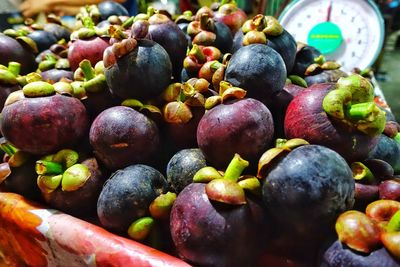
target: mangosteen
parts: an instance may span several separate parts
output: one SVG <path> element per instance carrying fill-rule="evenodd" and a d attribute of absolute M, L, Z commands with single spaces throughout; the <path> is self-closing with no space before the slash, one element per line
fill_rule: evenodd
<path fill-rule="evenodd" d="M 231 32 L 232 36 L 234 36 L 236 32 L 240 29 L 245 21 L 246 21 L 247 17 L 246 13 L 240 8 L 237 5 L 235 1 L 224 1 L 224 3 L 220 5 L 219 5 L 218 9 L 214 12 L 214 16 L 213 16 L 215 21 L 223 23 L 228 26 Z"/>
<path fill-rule="evenodd" d="M 256 177 L 246 178 L 240 175 L 249 163 L 236 154 L 223 175 L 211 166 L 204 167 L 197 172 L 193 178 L 197 182 L 189 184 L 178 195 L 172 207 L 170 221 L 170 229 L 172 238 L 179 256 L 186 261 L 196 266 L 252 266 L 259 255 L 266 237 L 265 224 L 267 220 L 264 208 L 256 196 L 260 189 L 260 182 Z"/>
<path fill-rule="evenodd" d="M 36 30 L 26 35 L 30 38 L 36 43 L 38 50 L 38 52 L 41 52 L 49 48 L 50 48 L 50 46 L 56 43 L 57 43 L 57 39 L 54 34 L 48 31 L 40 30 Z"/>
<path fill-rule="evenodd" d="M 398 179 L 392 179 L 386 180 L 380 183 L 379 186 L 379 198 L 382 199 L 389 199 L 393 200 L 400 201 L 400 179 L 396 178 Z"/>
<path fill-rule="evenodd" d="M 379 266 L 396 267 L 400 266 L 400 263 L 393 258 L 387 250 L 383 247 L 372 252 L 367 254 L 354 251 L 349 248 L 338 240 L 336 240 L 323 251 L 319 263 L 318 267 L 362 267 Z"/>
<path fill-rule="evenodd" d="M 272 116 L 269 110 L 264 104 L 257 100 L 252 98 L 244 98 L 245 92 L 244 90 L 233 86 L 225 82 L 221 82 L 221 92 L 225 92 L 220 97 L 220 105 L 215 101 L 219 98 L 216 96 L 208 98 L 205 104 L 207 111 L 200 120 L 197 130 L 197 140 L 198 146 L 204 154 L 208 162 L 214 166 L 221 168 L 221 166 L 227 165 L 235 153 L 239 153 L 247 158 L 253 164 L 271 143 L 274 132 L 274 125 Z M 243 98 L 234 100 L 226 99 L 229 94 L 238 98 Z M 211 104 L 215 105 L 213 108 Z"/>
<path fill-rule="evenodd" d="M 262 101 L 271 99 L 274 95 L 283 89 L 286 79 L 286 69 L 285 64 L 281 56 L 273 49 L 268 46 L 261 44 L 251 44 L 241 48 L 232 55 L 225 72 L 225 80 L 235 86 L 242 88 L 247 91 L 247 96 Z"/>
<path fill-rule="evenodd" d="M 35 70 L 37 66 L 34 55 L 37 50 L 34 43 L 32 44 L 33 40 L 30 39 L 30 43 L 34 48 L 31 47 L 24 43 L 24 39 L 26 42 L 26 38 L 17 38 L 15 39 L 4 34 L 0 32 L 0 64 L 6 65 L 12 61 L 17 62 L 21 64 L 21 74 L 26 74 Z"/>
<path fill-rule="evenodd" d="M 193 177 L 197 171 L 206 166 L 206 161 L 204 155 L 199 148 L 191 148 L 189 149 L 183 149 L 174 154 L 170 160 L 167 165 L 166 171 L 167 179 L 171 186 L 175 191 L 178 194 L 188 185 L 193 182 Z"/>
<path fill-rule="evenodd" d="M 113 173 L 106 182 L 100 194 L 97 204 L 97 212 L 100 222 L 105 228 L 118 233 L 126 233 L 132 222 L 149 214 L 149 205 L 160 195 L 167 192 L 168 184 L 163 175 L 155 169 L 149 166 L 140 164 L 128 166 Z"/>
<path fill-rule="evenodd" d="M 89 135 L 90 141 L 96 156 L 108 169 L 115 170 L 126 167 L 132 164 L 145 163 L 156 160 L 156 154 L 160 139 L 158 128 L 154 121 L 141 113 L 129 107 L 121 106 L 117 106 L 106 109 L 96 117 L 91 126 Z"/>
<path fill-rule="evenodd" d="M 43 29 L 44 31 L 52 33 L 57 40 L 57 41 L 64 40 L 67 42 L 70 40 L 71 30 L 66 27 L 57 23 L 49 23 L 49 22 L 44 24 Z"/>
<path fill-rule="evenodd" d="M 292 69 L 291 74 L 301 76 L 299 77 L 304 77 L 305 75 L 306 70 L 311 64 L 315 63 L 315 59 L 321 56 L 322 55 L 320 51 L 314 47 L 302 43 L 298 43 L 297 46 L 297 51 L 296 53 L 294 65 Z"/>
<path fill-rule="evenodd" d="M 113 46 L 105 50 L 104 57 L 105 74 L 107 83 L 112 93 L 124 99 L 128 98 L 132 98 L 140 100 L 148 100 L 159 95 L 170 83 L 172 75 L 172 65 L 168 54 L 162 46 L 151 40 L 143 39 L 137 39 L 129 38 L 117 43 L 113 44 Z"/>
<path fill-rule="evenodd" d="M 309 87 L 314 84 L 329 83 L 333 83 L 337 82 L 340 78 L 349 76 L 344 71 L 340 70 L 341 65 L 336 62 L 332 61 L 326 61 L 324 56 L 322 55 L 314 59 L 314 63 L 308 66 L 303 75 L 306 82 Z"/>
<path fill-rule="evenodd" d="M 74 71 L 79 67 L 79 63 L 83 60 L 86 59 L 90 61 L 92 65 L 94 65 L 103 59 L 103 54 L 106 48 L 110 46 L 109 41 L 109 37 L 102 32 L 96 31 L 93 20 L 88 16 L 83 16 L 81 20 L 84 26 L 71 34 L 71 43 L 68 50 L 68 60 L 69 60 L 71 69 Z"/>
<path fill-rule="evenodd" d="M 129 16 L 129 13 L 124 6 L 114 1 L 104 1 L 100 3 L 97 6 L 101 15 L 101 19 L 103 20 L 107 20 L 110 16 L 114 15 L 119 16 Z"/>
<path fill-rule="evenodd" d="M 280 54 L 285 63 L 287 73 L 290 73 L 293 67 L 296 55 L 296 42 L 292 35 L 284 29 L 276 18 L 259 14 L 250 19 L 246 21 L 241 28 L 234 36 L 232 53 L 235 53 L 237 50 L 246 45 L 259 43 L 268 45 Z"/>
<path fill-rule="evenodd" d="M 390 164 L 393 168 L 396 174 L 400 174 L 400 144 L 394 139 L 389 137 L 384 134 L 382 134 L 378 137 L 378 141 L 376 145 L 370 152 L 368 156 L 370 158 L 383 160 Z"/>
<path fill-rule="evenodd" d="M 168 54 L 172 64 L 172 71 L 173 77 L 177 80 L 179 80 L 182 69 L 183 60 L 184 60 L 188 46 L 188 42 L 185 34 L 170 18 L 163 14 L 159 13 L 154 14 L 154 8 L 150 7 L 147 15 L 149 16 L 147 20 L 149 24 L 148 33 L 148 37 L 159 44 L 165 49 Z M 143 23 L 141 20 L 140 22 L 136 22 L 131 26 L 135 29 L 135 23 Z"/>
<path fill-rule="evenodd" d="M 326 235 L 332 232 L 336 218 L 342 212 L 352 208 L 354 201 L 354 182 L 351 170 L 344 158 L 334 151 L 323 146 L 315 145 L 309 145 L 304 139 L 291 139 L 289 140 L 278 140 L 277 147 L 266 151 L 259 160 L 257 177 L 264 179 L 262 190 L 263 201 L 274 222 L 273 227 L 280 229 L 281 233 L 298 246 L 305 244 L 312 247 L 318 245 Z"/>
<path fill-rule="evenodd" d="M 192 44 L 207 46 L 213 46 L 219 49 L 223 53 L 230 53 L 232 48 L 233 40 L 229 27 L 224 24 L 225 23 L 215 22 L 213 19 L 208 13 L 202 13 L 197 20 L 194 21 L 189 24 L 187 30 L 188 35 L 192 38 Z"/>
<path fill-rule="evenodd" d="M 102 189 L 104 183 L 109 174 L 104 168 L 100 166 L 96 159 L 93 157 L 85 159 L 80 159 L 80 155 L 76 151 L 68 149 L 63 149 L 52 155 L 47 156 L 40 160 L 36 161 L 37 184 L 40 189 L 44 199 L 50 206 L 54 208 L 76 216 L 84 216 L 88 217 L 93 216 L 96 212 L 97 200 Z"/>
<path fill-rule="evenodd" d="M 35 157 L 25 152 L 20 151 L 8 142 L 2 136 L 0 146 L 1 150 L 5 152 L 5 157 L 7 160 L 1 164 L 0 181 L 4 185 L 6 190 L 22 195 L 28 199 L 32 200 L 41 201 L 41 195 L 36 183 L 37 176 L 35 172 L 35 164 L 36 160 Z"/>
<path fill-rule="evenodd" d="M 364 160 L 377 143 L 379 134 L 383 131 L 385 124 L 385 113 L 375 105 L 373 101 L 374 94 L 372 85 L 364 78 L 358 75 L 353 75 L 347 78 L 341 78 L 337 84 L 320 84 L 314 85 L 306 89 L 294 98 L 290 103 L 287 109 L 285 117 L 285 133 L 287 138 L 302 138 L 313 144 L 317 144 L 326 146 L 336 151 L 350 162 Z"/>
<path fill-rule="evenodd" d="M 54 85 L 41 81 L 34 81 L 24 86 L 22 90 L 10 94 L 3 109 L 0 124 L 1 131 L 6 139 L 16 147 L 21 150 L 36 155 L 40 155 L 52 153 L 64 147 L 68 147 L 77 143 L 87 133 L 88 127 L 88 119 L 85 107 L 79 99 L 55 93 Z"/>

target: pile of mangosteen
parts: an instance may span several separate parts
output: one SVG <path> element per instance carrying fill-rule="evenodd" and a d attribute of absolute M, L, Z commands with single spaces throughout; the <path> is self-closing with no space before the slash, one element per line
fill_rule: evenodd
<path fill-rule="evenodd" d="M 149 7 L 147 12 L 130 17 L 123 7 L 113 1 L 85 7 L 77 14 L 74 28 L 67 27 L 57 16 L 49 15 L 45 24 L 30 20 L 0 34 L 0 121 L 2 160 L 0 167 L 0 189 L 14 192 L 80 218 L 97 221 L 105 229 L 172 254 L 195 266 L 243 267 L 248 266 L 400 266 L 400 127 L 389 108 L 378 101 L 369 76 L 342 71 L 338 63 L 328 60 L 315 48 L 296 41 L 280 24 L 276 18 L 264 15 L 248 16 L 231 1 L 200 8 L 195 14 L 189 11 L 177 16 Z"/>

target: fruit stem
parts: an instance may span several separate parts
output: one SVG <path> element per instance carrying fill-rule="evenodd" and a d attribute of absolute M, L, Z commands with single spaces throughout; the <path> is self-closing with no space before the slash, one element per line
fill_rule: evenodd
<path fill-rule="evenodd" d="M 8 156 L 11 156 L 15 154 L 18 150 L 17 148 L 16 148 L 8 142 L 6 141 L 4 141 L 0 143 L 0 149 L 4 151 Z"/>
<path fill-rule="evenodd" d="M 193 44 L 193 46 L 189 52 L 188 56 L 194 56 L 197 60 L 200 63 L 204 63 L 206 62 L 206 58 L 202 50 L 197 44 Z"/>
<path fill-rule="evenodd" d="M 147 238 L 153 227 L 154 223 L 154 219 L 150 217 L 143 217 L 138 219 L 131 224 L 128 229 L 128 236 L 137 241 L 142 241 Z"/>
<path fill-rule="evenodd" d="M 42 160 L 38 160 L 37 162 L 36 160 L 35 169 L 37 174 L 40 175 L 56 174 L 60 174 L 63 173 L 63 168 L 61 164 L 54 162 Z"/>
<path fill-rule="evenodd" d="M 224 177 L 225 179 L 229 179 L 233 181 L 237 182 L 242 173 L 245 168 L 249 166 L 249 162 L 240 157 L 240 155 L 236 153 L 231 161 L 228 166 L 225 172 Z"/>
<path fill-rule="evenodd" d="M 17 62 L 9 62 L 8 66 L 8 70 L 16 76 L 18 76 L 20 73 L 21 68 L 21 64 Z"/>
<path fill-rule="evenodd" d="M 134 21 L 134 16 L 132 16 L 124 22 L 121 26 L 126 29 L 127 27 L 131 27 Z"/>
<path fill-rule="evenodd" d="M 90 29 L 94 29 L 95 23 L 94 25 L 93 19 L 89 16 L 83 16 L 81 19 L 83 26 Z"/>
<path fill-rule="evenodd" d="M 367 103 L 363 103 L 355 104 L 351 105 L 349 110 L 348 111 L 347 115 L 349 119 L 354 120 L 360 120 L 365 119 L 370 116 L 373 111 L 375 105 L 374 102 L 365 102 Z"/>
<path fill-rule="evenodd" d="M 388 223 L 387 227 L 387 231 L 390 232 L 400 232 L 400 210 L 399 210 L 392 216 Z"/>
<path fill-rule="evenodd" d="M 360 181 L 364 181 L 368 183 L 372 183 L 373 182 L 375 178 L 369 168 L 362 163 L 360 162 L 354 162 L 351 164 L 351 168 L 353 175 L 354 180 Z"/>
<path fill-rule="evenodd" d="M 92 66 L 90 61 L 86 59 L 85 59 L 80 62 L 79 66 L 82 70 L 83 73 L 86 80 L 87 82 L 95 77 L 95 71 L 93 67 Z"/>

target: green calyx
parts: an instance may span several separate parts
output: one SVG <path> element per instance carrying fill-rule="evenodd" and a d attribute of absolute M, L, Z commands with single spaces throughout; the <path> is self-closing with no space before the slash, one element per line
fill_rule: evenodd
<path fill-rule="evenodd" d="M 271 16 L 265 16 L 261 14 L 257 14 L 259 15 L 254 16 L 252 20 L 248 20 L 243 24 L 242 29 L 244 36 L 242 45 L 247 45 L 257 43 L 266 44 L 269 36 L 280 36 L 283 32 L 283 28 L 277 19 Z"/>
<path fill-rule="evenodd" d="M 359 181 L 370 184 L 371 183 L 375 180 L 375 178 L 373 174 L 369 168 L 362 163 L 360 162 L 354 162 L 351 164 L 351 168 L 353 175 L 354 180 Z"/>
<path fill-rule="evenodd" d="M 22 88 L 25 97 L 40 97 L 49 96 L 55 94 L 55 90 L 53 85 L 49 83 L 42 81 L 35 81 L 29 83 Z"/>
<path fill-rule="evenodd" d="M 233 86 L 228 82 L 224 81 L 220 81 L 219 86 L 219 95 L 215 96 L 208 97 L 205 102 L 205 106 L 206 110 L 208 110 L 219 104 L 224 103 L 226 100 L 231 99 L 242 99 L 246 96 L 247 92 L 247 91 L 241 88 Z"/>
<path fill-rule="evenodd" d="M 167 192 L 167 193 L 159 195 L 156 199 L 153 200 L 149 207 L 149 211 L 152 217 L 156 219 L 168 219 L 170 214 L 171 209 L 173 204 L 176 199 L 177 195 L 176 194 L 171 192 Z"/>
<path fill-rule="evenodd" d="M 368 135 L 377 135 L 383 132 L 386 123 L 385 112 L 378 107 L 373 101 L 374 97 L 374 91 L 372 86 L 367 79 L 359 75 L 352 75 L 348 77 L 339 79 L 337 85 L 337 89 L 330 91 L 325 97 L 322 104 L 324 111 L 330 116 L 337 119 L 350 126 Z"/>
<path fill-rule="evenodd" d="M 263 154 L 260 158 L 258 163 L 257 178 L 263 178 L 266 176 L 269 169 L 273 164 L 275 162 L 279 159 L 287 154 L 294 149 L 301 146 L 308 145 L 310 144 L 306 140 L 299 138 L 288 139 L 290 140 L 282 139 L 276 139 L 276 147 L 269 149 L 265 152 Z"/>
<path fill-rule="evenodd" d="M 386 230 L 389 232 L 400 232 L 400 210 L 399 210 L 392 216 L 388 223 Z"/>
<path fill-rule="evenodd" d="M 209 166 L 200 169 L 193 177 L 194 182 L 207 182 L 205 189 L 207 195 L 209 199 L 215 201 L 233 205 L 241 205 L 246 203 L 245 189 L 253 192 L 260 191 L 261 185 L 251 180 L 242 177 L 242 173 L 249 164 L 249 162 L 241 158 L 239 154 L 235 154 L 224 174 L 221 173 L 214 168 Z M 243 180 L 239 182 L 240 178 Z"/>
<path fill-rule="evenodd" d="M 77 163 L 79 159 L 79 155 L 76 151 L 69 149 L 63 149 L 54 154 L 48 155 L 37 161 L 35 167 L 36 172 L 38 176 L 37 182 L 42 192 L 49 193 L 55 190 L 60 186 L 63 191 L 75 191 L 85 185 L 86 181 L 90 178 L 91 174 L 89 168 L 85 165 Z"/>
<path fill-rule="evenodd" d="M 304 74 L 305 76 L 314 75 L 315 75 L 325 70 L 335 70 L 340 68 L 342 66 L 338 63 L 333 61 L 326 61 L 325 57 L 322 55 L 318 56 L 320 57 L 314 58 L 314 63 L 308 66 Z"/>
<path fill-rule="evenodd" d="M 126 106 L 132 108 L 141 112 L 146 111 L 150 112 L 151 114 L 155 114 L 162 115 L 162 113 L 160 109 L 157 106 L 149 104 L 144 104 L 138 100 L 134 99 L 125 99 L 121 104 L 121 106 Z"/>
<path fill-rule="evenodd" d="M 21 68 L 21 64 L 17 62 L 9 62 L 7 67 L 3 65 L 0 65 L 0 84 L 7 85 L 15 85 L 19 83 L 19 81 L 18 80 Z"/>
<path fill-rule="evenodd" d="M 134 221 L 129 227 L 127 232 L 129 237 L 137 241 L 142 241 L 146 239 L 149 235 L 153 227 L 155 222 L 153 218 L 149 217 L 143 217 Z"/>
<path fill-rule="evenodd" d="M 18 149 L 4 139 L 0 142 L 0 149 L 4 151 L 9 157 L 8 161 L 7 162 L 10 167 L 19 167 L 26 163 L 31 157 L 31 155 Z"/>

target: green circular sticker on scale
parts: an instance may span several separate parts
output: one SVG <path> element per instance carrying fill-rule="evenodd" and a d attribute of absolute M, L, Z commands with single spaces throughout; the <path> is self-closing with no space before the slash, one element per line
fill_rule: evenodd
<path fill-rule="evenodd" d="M 325 22 L 318 24 L 312 28 L 308 35 L 308 45 L 313 46 L 319 50 L 324 54 L 328 54 L 333 52 L 338 49 L 342 42 L 342 36 L 340 28 L 336 24 L 329 22 Z"/>

